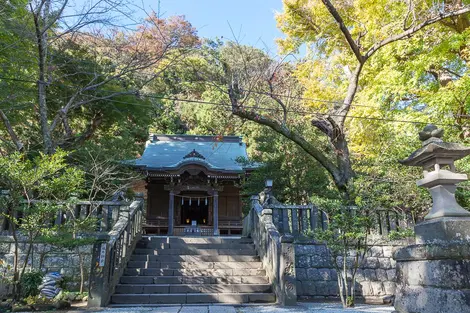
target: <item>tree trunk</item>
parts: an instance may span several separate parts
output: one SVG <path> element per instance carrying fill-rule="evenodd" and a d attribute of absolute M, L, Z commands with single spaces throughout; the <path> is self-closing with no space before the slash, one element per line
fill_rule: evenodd
<path fill-rule="evenodd" d="M 344 307 L 348 307 L 349 305 L 349 288 L 348 283 L 347 264 L 347 254 L 345 249 L 343 252 L 343 267 L 342 269 L 343 273 L 342 273 L 344 289 L 345 294 L 344 295 L 343 305 Z"/>
<path fill-rule="evenodd" d="M 346 307 L 346 304 L 344 296 L 344 290 L 343 281 L 342 274 L 343 276 L 341 269 L 340 271 L 338 266 L 337 271 L 337 278 L 339 291 L 340 299 L 342 303 L 343 307 Z"/>
<path fill-rule="evenodd" d="M 48 119 L 47 99 L 47 95 L 46 91 L 47 87 L 47 48 L 48 44 L 47 37 L 47 30 L 42 29 L 41 25 L 47 25 L 50 6 L 50 0 L 44 0 L 44 12 L 39 11 L 35 12 L 31 8 L 34 18 L 36 39 L 37 43 L 38 59 L 38 82 L 37 80 L 38 92 L 39 119 L 44 146 L 44 152 L 47 154 L 53 154 L 53 146 Z"/>
<path fill-rule="evenodd" d="M 355 305 L 355 290 L 356 276 L 354 273 L 352 276 L 352 279 L 350 287 L 350 296 L 349 307 L 354 307 Z"/>
<path fill-rule="evenodd" d="M 85 271 L 84 264 L 84 258 L 82 253 L 80 253 L 80 249 L 78 247 L 77 249 L 79 258 L 80 274 L 80 291 L 81 295 L 84 291 Z"/>
<path fill-rule="evenodd" d="M 28 242 L 28 247 L 23 264 L 20 277 L 25 273 L 28 262 L 29 257 L 30 257 L 33 245 L 33 241 L 30 239 Z"/>
<path fill-rule="evenodd" d="M 19 245 L 16 231 L 16 227 L 13 222 L 11 222 L 12 226 L 12 235 L 14 243 L 14 248 L 13 269 L 13 299 L 15 300 L 19 298 L 19 274 L 18 270 L 19 264 Z"/>
<path fill-rule="evenodd" d="M 336 157 L 336 162 L 339 170 L 335 178 L 334 176 L 333 178 L 336 186 L 342 198 L 348 205 L 353 204 L 354 200 L 352 196 L 353 191 L 350 183 L 355 174 L 352 167 L 348 145 L 345 135 L 342 133 L 336 136 L 331 142 L 335 149 Z"/>

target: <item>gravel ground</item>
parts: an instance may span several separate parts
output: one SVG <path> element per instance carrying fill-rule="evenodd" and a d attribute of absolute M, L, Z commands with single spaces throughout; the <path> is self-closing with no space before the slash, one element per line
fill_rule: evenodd
<path fill-rule="evenodd" d="M 221 305 L 182 306 L 143 307 L 108 308 L 97 311 L 89 310 L 78 310 L 61 311 L 65 313 L 87 313 L 92 312 L 115 313 L 312 313 L 372 313 L 390 313 L 394 311 L 393 306 L 362 305 L 358 305 L 354 308 L 350 309 L 343 309 L 341 305 L 336 303 L 306 303 L 304 302 L 295 307 L 288 308 L 271 305 L 255 305 L 243 306 Z"/>

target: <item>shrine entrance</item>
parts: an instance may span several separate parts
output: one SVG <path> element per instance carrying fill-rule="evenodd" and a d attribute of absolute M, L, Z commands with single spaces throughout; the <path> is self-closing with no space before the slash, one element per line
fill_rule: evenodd
<path fill-rule="evenodd" d="M 181 225 L 191 225 L 195 221 L 197 225 L 203 226 L 207 226 L 209 223 L 209 206 L 206 199 L 197 199 L 193 200 L 193 199 L 188 200 L 183 198 L 183 203 L 181 206 L 181 222 L 180 220 Z"/>

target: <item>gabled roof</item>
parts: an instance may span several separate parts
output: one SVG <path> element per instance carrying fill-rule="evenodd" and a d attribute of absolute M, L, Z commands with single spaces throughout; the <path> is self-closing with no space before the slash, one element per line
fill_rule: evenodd
<path fill-rule="evenodd" d="M 156 171 L 173 170 L 177 169 L 189 164 L 199 164 L 211 170 L 223 172 L 234 172 L 241 173 L 245 170 L 244 166 L 236 161 L 242 158 L 248 160 L 246 145 L 242 142 L 242 138 L 237 136 L 207 136 L 185 135 L 151 135 L 144 152 L 141 158 L 135 160 L 134 165 L 143 169 Z"/>

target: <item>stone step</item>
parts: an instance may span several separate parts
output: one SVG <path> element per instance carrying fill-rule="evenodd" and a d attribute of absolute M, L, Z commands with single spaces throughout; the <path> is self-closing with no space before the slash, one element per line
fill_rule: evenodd
<path fill-rule="evenodd" d="M 129 261 L 126 268 L 151 268 L 174 269 L 262 269 L 262 262 L 183 262 L 157 262 L 135 261 Z"/>
<path fill-rule="evenodd" d="M 111 299 L 111 303 L 116 304 L 185 304 L 208 303 L 225 303 L 229 304 L 250 303 L 270 303 L 275 302 L 275 295 L 271 293 L 184 293 L 180 294 L 114 294 Z"/>
<path fill-rule="evenodd" d="M 185 304 L 220 303 L 224 304 L 259 303 L 272 303 L 276 300 L 269 280 L 257 254 L 252 240 L 247 238 L 199 237 L 182 237 L 144 236 L 138 243 L 110 301 L 114 306 L 137 305 L 148 306 L 162 304 Z"/>
<path fill-rule="evenodd" d="M 137 248 L 160 249 L 182 249 L 186 248 L 195 249 L 255 249 L 254 244 L 244 243 L 240 244 L 240 243 L 191 243 L 188 244 L 184 243 L 162 243 L 147 241 L 139 241 L 136 246 Z"/>
<path fill-rule="evenodd" d="M 269 284 L 267 277 L 263 276 L 192 276 L 123 276 L 120 279 L 120 284 L 135 284 L 139 285 L 144 284 L 211 284 Z"/>
<path fill-rule="evenodd" d="M 172 269 L 150 268 L 126 268 L 124 272 L 124 276 L 211 276 L 216 277 L 239 276 L 266 276 L 266 271 L 263 269 Z"/>
<path fill-rule="evenodd" d="M 237 238 L 229 237 L 231 238 L 217 237 L 179 237 L 145 236 L 138 242 L 166 243 L 172 244 L 176 243 L 187 244 L 210 244 L 208 243 L 217 244 L 252 244 L 254 240 L 247 238 Z"/>
<path fill-rule="evenodd" d="M 199 293 L 268 293 L 272 291 L 270 284 L 173 284 L 118 284 L 115 290 L 116 294 L 166 294 Z"/>
<path fill-rule="evenodd" d="M 258 261 L 261 259 L 257 256 L 251 255 L 132 255 L 130 261 L 134 261 L 167 262 L 226 262 L 247 262 Z"/>
<path fill-rule="evenodd" d="M 193 249 L 185 247 L 187 248 L 175 249 L 148 249 L 136 248 L 134 252 L 135 255 L 247 255 L 256 256 L 256 250 L 252 249 Z"/>

